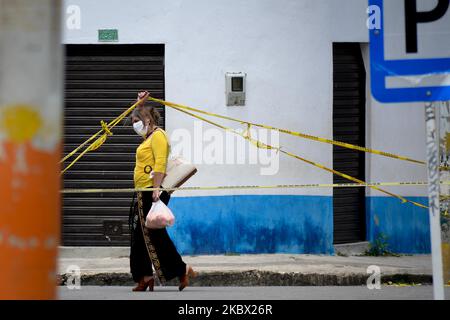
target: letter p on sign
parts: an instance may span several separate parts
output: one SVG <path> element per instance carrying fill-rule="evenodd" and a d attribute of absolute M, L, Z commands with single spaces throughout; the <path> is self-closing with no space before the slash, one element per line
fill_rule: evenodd
<path fill-rule="evenodd" d="M 379 8 L 379 19 L 377 23 L 381 28 L 369 28 L 370 46 L 372 95 L 381 102 L 415 102 L 446 101 L 450 99 L 450 0 L 369 0 L 370 9 L 369 18 L 374 19 L 370 14 L 374 12 L 374 8 Z"/>

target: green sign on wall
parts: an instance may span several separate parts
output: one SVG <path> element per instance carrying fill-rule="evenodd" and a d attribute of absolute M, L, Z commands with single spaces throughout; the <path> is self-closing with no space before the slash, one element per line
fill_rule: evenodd
<path fill-rule="evenodd" d="M 102 29 L 98 30 L 98 41 L 101 42 L 111 42 L 118 41 L 118 30 L 116 29 Z"/>

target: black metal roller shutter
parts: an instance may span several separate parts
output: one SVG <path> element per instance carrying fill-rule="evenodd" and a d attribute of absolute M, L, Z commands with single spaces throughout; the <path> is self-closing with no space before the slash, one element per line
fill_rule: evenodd
<path fill-rule="evenodd" d="M 359 43 L 334 43 L 333 48 L 333 64 L 334 68 L 333 79 L 334 86 L 333 101 L 333 139 L 361 146 L 365 145 L 365 83 L 366 75 Z M 334 225 L 334 244 L 356 242 L 365 240 L 365 188 L 334 188 L 333 193 Z M 363 180 L 365 179 L 365 153 L 334 146 L 333 151 L 333 168 L 337 170 Z M 334 183 L 348 183 L 352 181 L 334 175 Z"/>
<path fill-rule="evenodd" d="M 150 90 L 154 97 L 164 99 L 164 45 L 129 45 L 106 44 L 102 45 L 66 45 L 66 73 L 64 135 L 64 156 L 100 129 L 100 119 L 108 122 L 115 118 L 134 102 L 138 91 L 144 89 Z M 129 244 L 128 215 L 133 193 L 94 193 L 90 194 L 65 194 L 63 198 L 63 216 L 62 237 L 64 246 L 120 246 Z M 113 130 L 113 135 L 96 151 L 87 154 L 64 175 L 64 188 L 132 188 L 135 152 L 140 140 L 129 124 L 120 123 Z M 164 127 L 164 108 L 157 107 L 162 116 L 161 126 Z"/>

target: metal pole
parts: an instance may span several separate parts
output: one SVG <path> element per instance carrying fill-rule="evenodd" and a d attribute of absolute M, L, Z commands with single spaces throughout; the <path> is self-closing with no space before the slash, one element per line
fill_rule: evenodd
<path fill-rule="evenodd" d="M 431 240 L 432 260 L 433 282 L 433 291 L 435 300 L 444 300 L 443 270 L 441 246 L 441 231 L 440 218 L 439 195 L 439 187 L 440 183 L 439 178 L 439 145 L 437 140 L 439 133 L 437 130 L 436 112 L 435 110 L 436 106 L 431 103 L 425 103 L 426 132 L 427 158 L 428 180 L 429 184 L 428 188 L 429 198 L 429 206 L 430 228 Z"/>
<path fill-rule="evenodd" d="M 0 210 L 0 299 L 56 299 L 56 283 L 57 253 L 60 235 L 60 170 L 59 161 L 61 153 L 63 64 L 60 34 L 60 1 L 56 0 L 0 0 Z"/>
<path fill-rule="evenodd" d="M 443 270 L 443 278 L 444 284 L 450 284 L 450 217 L 449 213 L 450 209 L 450 185 L 442 184 L 440 188 L 440 192 L 443 199 L 440 203 L 441 209 L 441 234 L 442 248 Z M 450 173 L 448 170 L 449 166 L 450 146 L 450 101 L 442 102 L 439 108 L 439 122 L 438 127 L 440 130 L 440 166 L 447 169 L 441 170 L 440 175 L 441 181 L 450 181 Z"/>

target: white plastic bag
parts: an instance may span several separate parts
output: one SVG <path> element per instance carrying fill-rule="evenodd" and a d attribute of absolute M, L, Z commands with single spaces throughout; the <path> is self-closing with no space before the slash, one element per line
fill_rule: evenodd
<path fill-rule="evenodd" d="M 152 229 L 161 229 L 170 226 L 174 225 L 175 218 L 171 210 L 160 200 L 152 203 L 152 206 L 146 218 L 145 227 Z"/>

